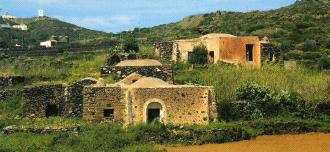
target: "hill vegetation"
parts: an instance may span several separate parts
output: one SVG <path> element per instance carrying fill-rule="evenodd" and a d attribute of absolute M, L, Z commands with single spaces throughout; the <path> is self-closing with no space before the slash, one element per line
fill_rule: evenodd
<path fill-rule="evenodd" d="M 0 29 L 1 34 L 0 37 L 0 41 L 5 42 L 7 46 L 11 47 L 17 44 L 25 44 L 25 47 L 28 48 L 38 47 L 40 42 L 48 40 L 52 36 L 68 36 L 70 42 L 82 43 L 84 42 L 86 43 L 91 40 L 96 39 L 103 39 L 111 36 L 111 34 L 103 32 L 88 29 L 84 28 L 68 23 L 59 20 L 54 18 L 44 17 L 42 18 L 21 18 L 10 20 L 0 19 L 0 22 L 7 23 L 11 25 L 16 24 L 20 24 L 22 23 L 27 25 L 29 29 L 28 31 L 22 31 L 15 29 Z"/>
<path fill-rule="evenodd" d="M 186 18 L 181 21 L 174 23 L 157 26 L 150 28 L 135 29 L 132 33 L 124 32 L 128 36 L 133 36 L 137 38 L 147 38 L 151 44 L 152 43 L 177 39 L 198 37 L 205 34 L 212 33 L 227 33 L 240 36 L 246 36 L 253 35 L 262 38 L 265 36 L 269 37 L 272 42 L 282 52 L 284 60 L 298 60 L 304 65 L 314 68 L 319 68 L 330 69 L 330 4 L 329 0 L 300 0 L 289 6 L 273 10 L 265 11 L 253 11 L 245 13 L 241 12 L 235 12 L 219 11 L 207 14 L 194 15 Z"/>

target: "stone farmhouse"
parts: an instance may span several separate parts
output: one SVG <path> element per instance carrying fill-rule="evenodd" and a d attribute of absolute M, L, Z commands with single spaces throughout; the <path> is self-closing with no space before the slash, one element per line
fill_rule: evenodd
<path fill-rule="evenodd" d="M 98 123 L 103 122 L 119 122 L 128 125 L 142 123 L 148 123 L 158 119 L 164 123 L 179 124 L 205 124 L 216 118 L 215 96 L 213 87 L 205 86 L 176 85 L 170 84 L 158 78 L 147 77 L 134 73 L 117 83 L 104 86 L 88 86 L 84 88 L 83 119 L 90 122 L 94 122 Z"/>
<path fill-rule="evenodd" d="M 174 85 L 157 78 L 143 76 L 137 73 L 133 73 L 122 80 L 114 84 L 105 84 L 100 80 L 96 80 L 92 78 L 86 78 L 69 85 L 63 84 L 59 84 L 35 86 L 28 86 L 23 89 L 23 116 L 27 118 L 38 118 L 54 116 L 73 117 L 81 118 L 89 122 L 98 123 L 112 123 L 114 122 L 123 124 L 124 126 L 152 122 L 158 120 L 165 123 L 176 124 L 205 124 L 217 118 L 217 114 L 215 100 L 215 95 L 213 87 L 209 86 Z"/>
<path fill-rule="evenodd" d="M 209 34 L 198 38 L 181 40 L 177 40 L 169 42 L 158 44 L 156 46 L 155 52 L 161 59 L 165 60 L 180 61 L 187 62 L 192 53 L 194 47 L 198 45 L 202 44 L 206 46 L 208 50 L 208 61 L 212 64 L 216 63 L 221 62 L 229 63 L 237 65 L 245 65 L 259 68 L 261 65 L 261 55 L 262 45 L 270 43 L 266 37 L 264 40 L 260 41 L 258 37 L 254 36 L 240 37 L 228 34 Z"/>

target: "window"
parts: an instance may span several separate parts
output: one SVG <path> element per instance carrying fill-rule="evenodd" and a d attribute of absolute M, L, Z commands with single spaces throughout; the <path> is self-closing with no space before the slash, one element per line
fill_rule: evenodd
<path fill-rule="evenodd" d="M 104 117 L 107 118 L 113 118 L 114 116 L 114 109 L 112 108 L 108 108 L 104 109 Z"/>
<path fill-rule="evenodd" d="M 58 112 L 59 114 L 58 110 L 58 106 L 54 104 L 50 104 L 46 106 L 46 117 L 54 116 L 58 116 Z"/>
<path fill-rule="evenodd" d="M 249 61 L 253 61 L 253 44 L 247 44 L 246 47 L 246 60 Z"/>

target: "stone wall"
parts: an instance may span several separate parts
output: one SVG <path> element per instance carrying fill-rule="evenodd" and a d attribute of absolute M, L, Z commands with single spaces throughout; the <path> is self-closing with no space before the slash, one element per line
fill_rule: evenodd
<path fill-rule="evenodd" d="M 58 115 L 64 115 L 65 109 L 65 98 L 66 86 L 62 84 L 57 84 L 53 85 L 36 86 L 30 87 L 25 87 L 23 91 L 23 116 L 26 117 L 46 117 L 46 110 L 45 110 L 48 105 L 53 105 L 57 106 L 58 110 Z"/>
<path fill-rule="evenodd" d="M 155 52 L 157 56 L 158 56 L 160 60 L 165 61 L 170 61 L 172 60 L 173 48 L 173 42 L 160 42 L 162 43 L 158 43 L 154 44 Z"/>
<path fill-rule="evenodd" d="M 132 89 L 131 93 L 133 98 L 132 105 L 134 114 L 133 119 L 134 122 L 146 122 L 146 108 L 150 102 L 161 102 L 164 109 L 164 122 L 174 124 L 204 124 L 208 123 L 211 119 L 213 120 L 216 112 L 212 110 L 214 105 L 212 104 L 216 101 L 211 101 L 214 95 L 211 88 L 203 87 L 177 87 L 173 88 L 144 88 Z"/>
<path fill-rule="evenodd" d="M 84 102 L 83 115 L 83 119 L 89 122 L 99 123 L 104 122 L 114 122 L 123 123 L 126 116 L 125 107 L 126 105 L 124 97 L 126 96 L 124 90 L 123 90 L 118 86 L 111 86 L 109 87 L 85 87 L 84 92 Z M 104 118 L 104 109 L 106 109 L 107 108 L 113 108 L 114 110 L 114 114 L 112 118 Z"/>
<path fill-rule="evenodd" d="M 80 131 L 80 126 L 65 127 L 63 126 L 56 126 L 40 127 L 36 127 L 18 126 L 14 125 L 12 126 L 8 126 L 4 128 L 3 129 L 4 134 L 22 133 L 32 133 L 41 134 L 46 133 L 63 132 L 68 132 L 79 133 Z"/>
<path fill-rule="evenodd" d="M 0 90 L 0 101 L 5 100 L 11 97 L 16 96 L 20 96 L 21 92 L 20 90 L 14 89 L 2 89 L 4 90 Z"/>
<path fill-rule="evenodd" d="M 125 124 L 123 125 L 136 124 L 147 122 L 147 108 L 150 103 L 159 103 L 162 105 L 163 117 L 162 121 L 166 123 L 177 124 L 205 124 L 217 118 L 217 114 L 214 91 L 212 87 L 195 87 L 191 86 L 179 87 L 143 88 L 121 88 L 120 86 L 112 85 L 113 86 L 101 87 L 85 87 L 84 92 L 84 102 L 83 119 L 87 121 L 96 123 L 107 122 L 117 122 Z M 104 118 L 104 109 L 108 108 L 114 108 L 114 114 L 112 119 Z"/>
<path fill-rule="evenodd" d="M 25 79 L 23 76 L 0 76 L 0 87 L 2 87 L 14 85 L 22 83 L 24 83 Z"/>
<path fill-rule="evenodd" d="M 66 116 L 82 117 L 83 101 L 83 90 L 84 86 L 87 86 L 96 84 L 98 81 L 94 79 L 90 78 L 85 78 L 87 79 L 83 79 L 74 83 L 69 86 L 68 86 L 67 90 L 68 92 L 66 100 L 67 100 L 66 105 L 65 112 Z"/>
<path fill-rule="evenodd" d="M 56 112 L 55 116 L 76 117 L 82 117 L 83 101 L 83 90 L 84 86 L 95 85 L 98 81 L 91 78 L 87 78 L 76 82 L 70 85 L 61 84 L 34 86 L 25 87 L 23 91 L 23 103 L 24 101 L 23 110 L 23 117 L 47 117 L 47 106 L 53 106 L 53 111 L 55 107 Z"/>
<path fill-rule="evenodd" d="M 172 74 L 172 69 L 170 65 L 163 65 L 161 66 L 128 66 L 124 67 L 112 66 L 106 66 L 101 68 L 101 76 L 106 76 L 111 74 L 115 74 L 117 77 L 120 80 L 125 78 L 131 74 L 133 73 L 137 73 L 144 76 L 149 77 L 153 77 L 161 79 L 165 81 L 170 82 L 172 83 L 173 79 L 172 78 L 173 72 Z"/>

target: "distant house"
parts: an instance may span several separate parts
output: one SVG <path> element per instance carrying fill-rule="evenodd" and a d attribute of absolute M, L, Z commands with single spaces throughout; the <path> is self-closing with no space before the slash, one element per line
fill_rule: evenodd
<path fill-rule="evenodd" d="M 258 37 L 254 36 L 238 37 L 233 35 L 227 34 L 221 34 L 215 33 L 213 34 L 209 34 L 198 38 L 172 41 L 165 44 L 161 44 L 157 45 L 155 51 L 158 56 L 164 60 L 168 60 L 177 61 L 187 62 L 191 56 L 193 52 L 194 47 L 201 44 L 205 45 L 208 51 L 208 59 L 209 63 L 214 64 L 219 62 L 223 62 L 238 65 L 245 65 L 255 67 L 261 67 L 261 48 L 263 44 L 269 42 L 260 41 Z"/>
<path fill-rule="evenodd" d="M 57 43 L 57 41 L 55 40 L 47 40 L 49 41 L 41 42 L 40 45 L 41 47 L 52 48 L 50 47 L 55 47 Z"/>
<path fill-rule="evenodd" d="M 27 25 L 23 24 L 19 24 L 21 25 L 13 25 L 12 28 L 17 29 L 24 31 L 27 31 L 28 29 Z"/>
<path fill-rule="evenodd" d="M 9 15 L 9 13 L 7 12 L 6 11 L 2 17 L 4 19 L 16 19 L 18 17 L 14 16 Z"/>

